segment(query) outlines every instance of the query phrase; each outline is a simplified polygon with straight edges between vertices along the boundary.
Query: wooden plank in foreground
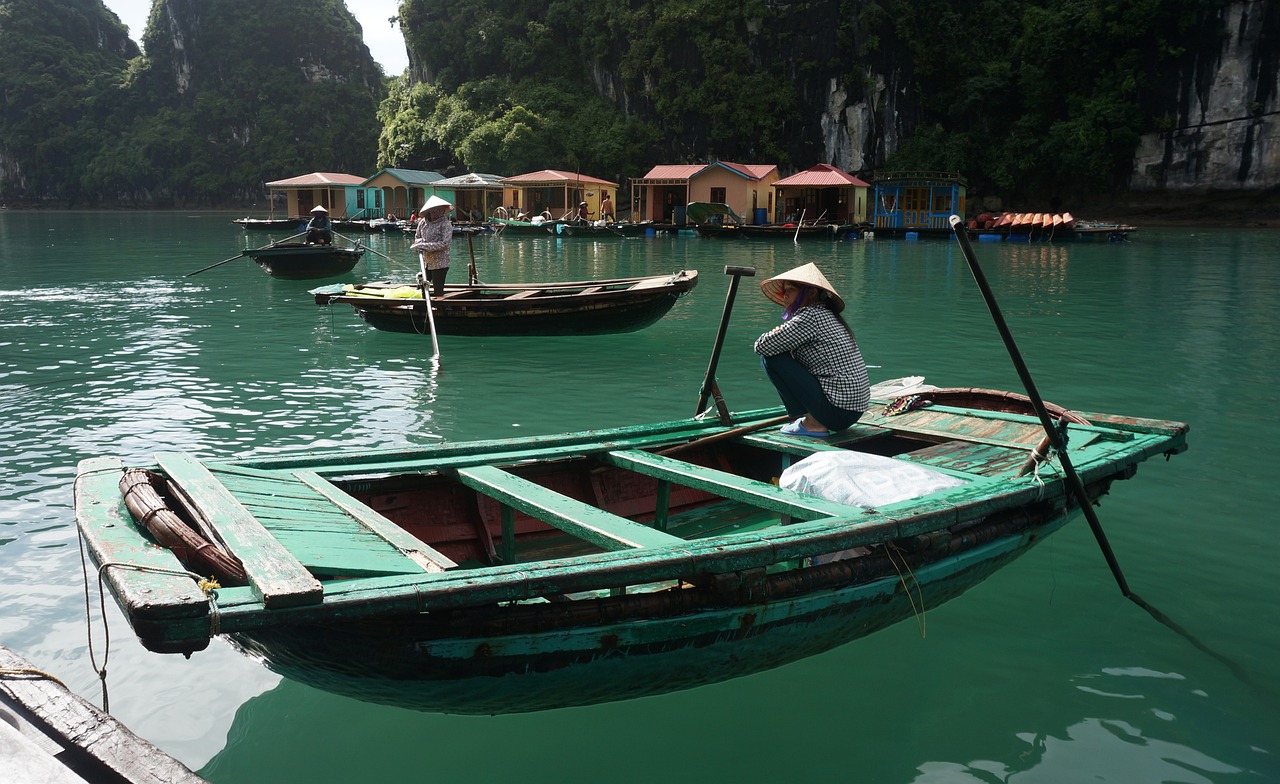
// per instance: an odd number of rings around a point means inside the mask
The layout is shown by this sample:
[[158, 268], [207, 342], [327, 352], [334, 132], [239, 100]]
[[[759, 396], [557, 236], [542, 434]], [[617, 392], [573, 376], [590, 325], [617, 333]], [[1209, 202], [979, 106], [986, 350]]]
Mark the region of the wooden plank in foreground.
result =
[[521, 512], [607, 550], [619, 550], [688, 544], [685, 540], [624, 518], [560, 494], [493, 466], [475, 466], [456, 470], [458, 477], [464, 484]]
[[268, 609], [319, 603], [323, 600], [323, 587], [236, 499], [199, 460], [184, 453], [165, 452], [155, 454], [157, 462], [175, 486], [189, 498], [222, 537], [233, 554], [241, 560], [254, 590]]
[[[53, 757], [59, 764], [76, 762], [78, 775], [73, 777], [75, 781], [124, 781], [136, 784], [206, 784], [204, 780], [185, 766], [130, 730], [111, 716], [56, 682], [40, 675], [13, 672], [0, 676], [0, 708], [8, 707], [17, 716], [42, 732], [64, 749]], [[0, 670], [19, 671], [34, 669], [32, 664], [0, 644]], [[6, 775], [17, 763], [13, 760], [0, 760], [0, 781], [9, 781]]]

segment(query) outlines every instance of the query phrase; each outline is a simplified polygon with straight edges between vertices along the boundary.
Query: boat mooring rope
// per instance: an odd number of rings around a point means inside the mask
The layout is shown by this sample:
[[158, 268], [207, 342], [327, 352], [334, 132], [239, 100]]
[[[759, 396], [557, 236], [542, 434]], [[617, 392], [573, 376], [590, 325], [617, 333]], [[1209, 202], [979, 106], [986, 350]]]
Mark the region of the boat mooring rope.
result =
[[85, 553], [84, 536], [82, 531], [77, 537], [79, 546], [84, 586], [86, 627], [88, 650], [91, 666], [99, 678], [102, 692], [102, 711], [109, 713], [109, 699], [107, 683], [107, 667], [110, 649], [110, 630], [107, 618], [103, 581], [106, 570], [110, 568], [119, 568], [141, 572], [191, 577], [209, 598], [210, 610], [211, 636], [219, 633], [219, 613], [216, 601], [216, 589], [221, 587], [215, 578], [206, 578], [189, 570], [140, 565], [126, 562], [108, 561], [99, 565], [97, 572], [99, 607], [103, 628], [103, 659], [101, 667], [97, 664], [92, 631], [91, 600], [87, 559]]
[[65, 689], [69, 688], [60, 679], [42, 670], [32, 667], [4, 667], [0, 669], [0, 680], [12, 679], [13, 680], [25, 680], [42, 679], [52, 681]]

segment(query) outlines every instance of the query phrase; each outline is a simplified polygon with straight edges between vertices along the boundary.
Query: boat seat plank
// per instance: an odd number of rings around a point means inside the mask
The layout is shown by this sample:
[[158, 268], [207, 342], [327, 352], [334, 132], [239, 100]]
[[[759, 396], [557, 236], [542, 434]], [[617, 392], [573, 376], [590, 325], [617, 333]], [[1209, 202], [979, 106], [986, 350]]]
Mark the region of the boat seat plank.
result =
[[618, 550], [688, 544], [683, 539], [632, 521], [560, 494], [493, 466], [483, 465], [456, 469], [459, 480], [469, 487], [514, 509], [607, 550]]
[[862, 509], [785, 489], [775, 485], [700, 466], [638, 450], [615, 450], [601, 456], [603, 460], [614, 466], [747, 503], [805, 520], [832, 517], [845, 518], [862, 514]]
[[210, 471], [260, 524], [314, 574], [333, 575], [365, 573], [399, 574], [438, 571], [455, 567], [455, 563], [312, 471], [302, 470], [294, 472], [230, 471], [216, 465]]
[[514, 294], [509, 295], [503, 298], [505, 300], [512, 300], [523, 299], [533, 297], [541, 293], [541, 289], [527, 289]]
[[293, 472], [298, 479], [336, 505], [357, 522], [387, 542], [429, 572], [456, 568], [458, 564], [371, 508], [346, 493], [313, 471], [304, 470]]
[[776, 430], [751, 433], [740, 438], [743, 442], [773, 450], [803, 457], [821, 451], [844, 451], [849, 445], [873, 439], [891, 435], [892, 431], [880, 426], [857, 424], [827, 439], [816, 439], [808, 437], [786, 435]]
[[184, 453], [165, 452], [155, 455], [157, 462], [175, 486], [183, 492], [203, 514], [243, 564], [251, 585], [266, 608], [286, 607], [320, 603], [323, 599], [323, 587], [199, 461]]

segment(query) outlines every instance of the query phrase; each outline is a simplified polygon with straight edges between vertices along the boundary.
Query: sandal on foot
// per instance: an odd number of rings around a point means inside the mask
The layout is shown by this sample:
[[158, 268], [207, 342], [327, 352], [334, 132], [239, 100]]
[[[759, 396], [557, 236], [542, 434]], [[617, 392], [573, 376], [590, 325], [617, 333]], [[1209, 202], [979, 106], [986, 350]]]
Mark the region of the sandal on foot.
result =
[[805, 428], [803, 424], [804, 418], [802, 417], [780, 429], [783, 434], [804, 436], [816, 438], [825, 438], [830, 436], [830, 431], [825, 430], [819, 431], [815, 431]]

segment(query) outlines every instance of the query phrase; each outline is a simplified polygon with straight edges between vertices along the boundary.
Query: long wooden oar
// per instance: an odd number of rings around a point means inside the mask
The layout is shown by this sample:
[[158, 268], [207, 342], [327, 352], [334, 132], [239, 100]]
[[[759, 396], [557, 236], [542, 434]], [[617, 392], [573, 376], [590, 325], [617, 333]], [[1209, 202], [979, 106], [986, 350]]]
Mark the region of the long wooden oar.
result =
[[738, 285], [741, 276], [753, 277], [756, 271], [754, 267], [725, 266], [724, 273], [733, 277], [727, 293], [721, 320], [704, 380], [701, 388], [695, 416], [701, 414], [707, 405], [709, 399], [714, 395], [720, 421], [726, 425], [731, 424], [731, 415], [720, 394], [715, 375]]
[[[237, 255], [219, 262], [186, 274], [185, 276], [192, 276], [208, 270], [239, 259], [247, 255], [251, 249], [246, 249]], [[279, 243], [273, 241], [272, 243], [252, 250], [261, 250], [272, 246]], [[300, 236], [306, 232], [302, 232], [279, 242], [282, 242]]]
[[[974, 253], [962, 221], [957, 215], [951, 215], [950, 224], [1021, 378], [1029, 398], [1046, 432], [1045, 438], [1057, 452], [1060, 464], [1069, 481], [1070, 487], [1093, 532], [1123, 595], [1148, 612], [1154, 619], [1182, 637], [1199, 650], [1225, 665], [1239, 680], [1260, 692], [1266, 693], [1273, 702], [1280, 698], [1273, 688], [1259, 682], [1243, 667], [1225, 655], [1211, 648], [1169, 617], [1130, 590], [1111, 549], [1082, 482], [1076, 472], [1062, 441], [1061, 433], [1056, 429], [1043, 401], [1039, 396], [1025, 364], [1014, 342]], [[1042, 441], [1036, 452], [1045, 449]]]
[[473, 286], [479, 284], [475, 260], [475, 255], [473, 241], [473, 236], [475, 231], [467, 230], [467, 234], [470, 258], [469, 257], [468, 274], [469, 285]]
[[794, 419], [790, 415], [786, 414], [780, 416], [741, 426], [705, 436], [697, 437], [689, 441], [656, 451], [657, 455], [668, 456], [694, 446], [703, 446], [744, 435], [771, 426], [787, 423]]
[[1060, 464], [1068, 480], [1068, 485], [1085, 517], [1123, 595], [1130, 598], [1131, 592], [1099, 521], [1093, 510], [1092, 502], [1070, 459], [1064, 444], [1026, 366], [969, 241], [964, 224], [959, 216], [953, 214], [950, 218], [951, 228], [958, 242], [1021, 380], [1027, 395], [1059, 459]]
[[800, 231], [803, 226], [805, 210], [803, 208], [801, 213], [800, 218], [797, 224], [795, 235], [793, 238], [793, 243], [798, 243], [798, 238]]
[[423, 297], [433, 345], [433, 357], [439, 361], [440, 354], [439, 345], [434, 320], [431, 298], [428, 289], [429, 284], [425, 262], [425, 255], [419, 252], [421, 285]]

